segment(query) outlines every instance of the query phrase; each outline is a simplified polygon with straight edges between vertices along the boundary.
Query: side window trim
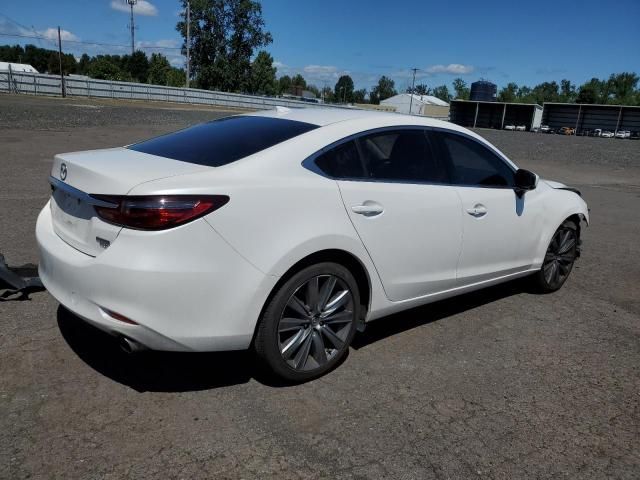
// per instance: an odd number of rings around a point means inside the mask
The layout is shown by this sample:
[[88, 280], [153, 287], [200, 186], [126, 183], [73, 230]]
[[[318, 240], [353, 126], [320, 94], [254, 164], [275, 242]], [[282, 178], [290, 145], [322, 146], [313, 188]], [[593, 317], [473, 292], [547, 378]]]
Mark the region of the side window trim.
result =
[[491, 153], [510, 170], [515, 174], [516, 168], [497, 151], [473, 137], [464, 133], [444, 128], [434, 127], [430, 129], [431, 133], [432, 143], [437, 145], [440, 154], [444, 157], [448, 167], [452, 186], [464, 188], [504, 189], [513, 191], [514, 185], [492, 185], [472, 184], [454, 183], [454, 173], [455, 167], [452, 159], [447, 147], [445, 146], [443, 137], [436, 133], [443, 133], [461, 137], [473, 142]]
[[[391, 183], [448, 186], [455, 186], [452, 182], [452, 172], [448, 163], [444, 161], [448, 182], [438, 182], [399, 180], [370, 178], [369, 173], [364, 162], [361, 144], [361, 138], [378, 133], [391, 132], [401, 130], [421, 130], [425, 136], [429, 150], [434, 157], [439, 159], [442, 157], [435, 157], [438, 152], [429, 133], [434, 128], [429, 126], [411, 125], [401, 125], [399, 126], [393, 126], [376, 128], [350, 135], [334, 142], [322, 148], [302, 161], [302, 166], [316, 174], [335, 181], [353, 181], [379, 183]], [[316, 163], [317, 158], [333, 149], [349, 142], [353, 140], [358, 151], [359, 159], [366, 177], [364, 178], [335, 177], [323, 171]], [[442, 129], [444, 132], [449, 130]]]

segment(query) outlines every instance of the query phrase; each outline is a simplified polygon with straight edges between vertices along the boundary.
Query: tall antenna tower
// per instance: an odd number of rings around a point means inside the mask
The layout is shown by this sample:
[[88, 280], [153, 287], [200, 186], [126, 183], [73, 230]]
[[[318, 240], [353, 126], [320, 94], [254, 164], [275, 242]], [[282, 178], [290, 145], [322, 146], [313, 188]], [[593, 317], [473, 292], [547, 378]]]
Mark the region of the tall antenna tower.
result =
[[135, 33], [134, 14], [134, 10], [133, 12], [134, 7], [137, 3], [138, 0], [126, 0], [130, 7], [131, 14], [130, 21], [130, 26], [129, 24], [131, 35], [131, 54], [133, 55], [135, 52]]

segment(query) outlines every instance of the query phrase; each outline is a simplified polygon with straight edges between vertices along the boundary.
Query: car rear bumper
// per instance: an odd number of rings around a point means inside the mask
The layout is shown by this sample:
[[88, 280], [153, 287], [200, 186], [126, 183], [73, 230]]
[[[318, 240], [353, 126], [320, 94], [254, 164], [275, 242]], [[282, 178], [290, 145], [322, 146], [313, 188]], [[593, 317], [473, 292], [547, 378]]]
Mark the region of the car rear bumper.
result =
[[[50, 208], [48, 203], [38, 217], [36, 233], [40, 254], [40, 276], [47, 290], [66, 308], [93, 325], [111, 334], [130, 338], [151, 349], [177, 351], [208, 351], [244, 349], [249, 347], [262, 305], [278, 279], [262, 273], [242, 257], [205, 221], [198, 220], [174, 229], [157, 232], [146, 232], [124, 229], [113, 243], [96, 257], [89, 256], [68, 245], [53, 230]], [[136, 322], [132, 324], [114, 318], [108, 312], [114, 312]]]

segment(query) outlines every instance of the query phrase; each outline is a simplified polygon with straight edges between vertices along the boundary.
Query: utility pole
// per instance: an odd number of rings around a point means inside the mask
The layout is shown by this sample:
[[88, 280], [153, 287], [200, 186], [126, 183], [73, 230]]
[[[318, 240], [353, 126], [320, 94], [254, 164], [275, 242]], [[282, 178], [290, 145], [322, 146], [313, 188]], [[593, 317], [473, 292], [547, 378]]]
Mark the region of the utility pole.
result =
[[138, 0], [126, 0], [130, 7], [131, 14], [130, 15], [130, 20], [131, 44], [131, 54], [133, 55], [135, 51], [135, 33], [134, 14], [134, 10], [133, 12], [134, 7], [137, 3]]
[[59, 61], [59, 66], [61, 81], [61, 89], [62, 97], [65, 98], [66, 96], [66, 92], [64, 76], [62, 64], [62, 59], [61, 36], [61, 31], [59, 25], [58, 27], [58, 31]]
[[190, 24], [191, 20], [190, 15], [190, 1], [187, 1], [186, 16], [187, 25], [186, 28], [186, 88], [189, 88], [190, 76]]
[[412, 104], [414, 91], [415, 85], [415, 78], [416, 72], [420, 69], [416, 68], [412, 68], [413, 74], [412, 84], [410, 96], [410, 109], [409, 114], [412, 114]]

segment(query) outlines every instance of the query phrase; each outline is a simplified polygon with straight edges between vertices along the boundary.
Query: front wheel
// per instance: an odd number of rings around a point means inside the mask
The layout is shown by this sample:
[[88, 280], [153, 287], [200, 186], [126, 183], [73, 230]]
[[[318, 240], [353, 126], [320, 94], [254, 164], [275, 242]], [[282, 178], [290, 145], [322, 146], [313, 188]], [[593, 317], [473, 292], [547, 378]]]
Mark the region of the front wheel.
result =
[[326, 262], [310, 266], [297, 273], [278, 288], [265, 309], [260, 321], [256, 335], [254, 347], [259, 358], [279, 377], [288, 381], [301, 382], [316, 378], [328, 372], [344, 357], [355, 334], [360, 305], [359, 292], [353, 275], [344, 267], [338, 264]]
[[569, 276], [578, 255], [578, 246], [579, 238], [578, 227], [573, 221], [567, 220], [557, 229], [548, 247], [542, 267], [533, 277], [534, 282], [540, 291], [546, 293], [555, 291], [560, 289]]

